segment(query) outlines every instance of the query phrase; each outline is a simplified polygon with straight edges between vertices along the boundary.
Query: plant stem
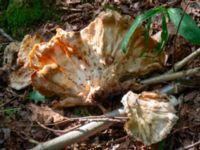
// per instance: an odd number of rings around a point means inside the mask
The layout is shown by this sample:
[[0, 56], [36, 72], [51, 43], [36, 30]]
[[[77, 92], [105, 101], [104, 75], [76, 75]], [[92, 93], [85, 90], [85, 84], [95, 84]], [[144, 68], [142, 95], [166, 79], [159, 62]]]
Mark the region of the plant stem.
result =
[[175, 66], [174, 68], [175, 62], [175, 55], [177, 47], [177, 38], [179, 29], [181, 25], [183, 19], [185, 15], [185, 13], [189, 5], [189, 1], [185, 7], [184, 12], [182, 15], [177, 28], [175, 36], [175, 40], [173, 41], [175, 41], [174, 46], [172, 58], [173, 63], [172, 61], [173, 66], [172, 69], [174, 73], [175, 71]]

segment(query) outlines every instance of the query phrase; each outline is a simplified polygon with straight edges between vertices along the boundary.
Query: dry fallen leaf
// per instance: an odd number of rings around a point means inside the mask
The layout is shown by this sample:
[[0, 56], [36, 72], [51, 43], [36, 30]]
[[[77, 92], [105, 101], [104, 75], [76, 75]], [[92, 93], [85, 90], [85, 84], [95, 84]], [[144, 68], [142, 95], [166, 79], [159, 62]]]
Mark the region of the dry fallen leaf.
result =
[[52, 123], [56, 123], [64, 120], [66, 118], [64, 117], [60, 114], [56, 112], [47, 106], [40, 106], [42, 107], [32, 104], [30, 105], [29, 106], [30, 111], [31, 109], [32, 115], [31, 117], [32, 121], [39, 121], [41, 123], [48, 124]]
[[[130, 91], [122, 98], [122, 102], [129, 119], [128, 121], [125, 125], [125, 130], [137, 140], [142, 142], [146, 145], [150, 145], [158, 142], [165, 138], [170, 132], [172, 128], [175, 124], [177, 122], [178, 118], [175, 113], [176, 112], [174, 106], [170, 99], [172, 98], [170, 97], [158, 93], [150, 92], [143, 92], [140, 94], [136, 94]], [[173, 99], [172, 101], [174, 101], [174, 96], [172, 99]]]
[[30, 53], [30, 65], [34, 72], [32, 76], [32, 85], [44, 95], [59, 95], [63, 100], [57, 106], [66, 107], [64, 106], [84, 105], [93, 104], [95, 100], [104, 98], [115, 91], [129, 90], [130, 86], [136, 84], [131, 81], [127, 84], [127, 82], [122, 82], [127, 76], [136, 77], [143, 75], [162, 68], [162, 64], [164, 60], [163, 53], [159, 55], [154, 52], [153, 50], [158, 43], [151, 38], [150, 39], [149, 44], [145, 46], [145, 31], [142, 27], [138, 27], [130, 40], [127, 48], [129, 53], [123, 54], [121, 51], [121, 45], [123, 40], [133, 21], [133, 19], [129, 16], [122, 16], [118, 13], [113, 11], [103, 12], [92, 22], [85, 28], [79, 32], [67, 32], [57, 28], [57, 33], [49, 42], [38, 44], [36, 44]]

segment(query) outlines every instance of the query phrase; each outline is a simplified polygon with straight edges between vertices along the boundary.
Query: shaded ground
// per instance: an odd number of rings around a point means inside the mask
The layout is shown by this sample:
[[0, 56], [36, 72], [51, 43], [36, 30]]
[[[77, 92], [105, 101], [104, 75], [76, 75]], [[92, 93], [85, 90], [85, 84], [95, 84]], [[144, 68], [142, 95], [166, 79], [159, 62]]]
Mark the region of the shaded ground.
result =
[[[118, 123], [110, 128], [96, 135], [81, 143], [67, 146], [66, 149], [143, 149], [175, 149], [192, 144], [193, 143], [200, 140], [200, 75], [196, 75], [193, 80], [187, 81], [182, 81], [183, 86], [187, 87], [188, 89], [176, 96], [182, 98], [183, 102], [177, 109], [180, 119], [169, 136], [165, 140], [160, 143], [150, 147], [146, 147], [127, 136], [123, 128], [123, 123]], [[32, 88], [33, 87], [29, 87], [21, 91], [15, 91], [7, 87], [7, 75], [10, 73], [3, 68], [0, 71], [0, 144], [0, 148], [11, 149], [28, 149], [33, 147], [38, 142], [43, 142], [58, 136], [53, 132], [41, 126], [32, 120], [29, 106], [31, 102], [27, 97]], [[61, 27], [66, 30], [79, 30], [83, 28], [101, 12], [106, 9], [114, 9], [124, 14], [128, 14], [135, 18], [137, 15], [150, 8], [155, 7], [161, 4], [167, 4], [165, 1], [151, 3], [147, 1], [120, 2], [120, 1], [111, 2], [107, 1], [101, 2], [100, 0], [92, 3], [87, 2], [73, 3], [67, 5], [63, 4], [60, 8], [64, 12], [62, 16], [60, 16], [60, 23], [55, 22], [50, 20], [41, 25], [35, 26], [31, 29], [30, 33], [35, 33], [35, 31], [39, 32], [44, 38], [48, 39], [55, 34], [55, 30], [57, 27]], [[72, 108], [62, 111], [67, 117], [94, 115], [101, 115], [101, 111], [96, 108], [86, 107], [75, 107], [77, 108]], [[180, 37], [181, 44], [179, 44], [180, 50], [176, 54], [176, 59], [179, 60], [186, 56], [197, 48], [184, 41]], [[3, 53], [5, 46], [10, 42], [0, 34], [0, 63], [2, 67], [3, 58]], [[108, 109], [112, 110], [119, 105], [119, 101], [117, 102], [113, 102], [109, 104]], [[191, 63], [189, 67], [200, 66], [199, 58]], [[183, 2], [182, 4], [179, 2], [169, 5], [172, 7], [184, 7]], [[59, 130], [63, 129], [63, 125], [58, 126], [48, 126], [55, 130]], [[191, 12], [194, 18], [198, 21], [199, 18], [195, 14], [191, 6]], [[42, 104], [38, 102], [38, 105], [52, 104], [50, 100]], [[155, 22], [155, 28], [159, 30], [159, 24]], [[168, 45], [171, 45], [173, 38], [172, 36]], [[200, 145], [192, 148], [195, 149], [200, 149]], [[73, 126], [77, 124], [75, 121], [73, 124], [68, 124]], [[170, 61], [167, 64], [172, 65]], [[166, 51], [170, 54], [172, 52]], [[66, 128], [67, 124], [64, 125]]]

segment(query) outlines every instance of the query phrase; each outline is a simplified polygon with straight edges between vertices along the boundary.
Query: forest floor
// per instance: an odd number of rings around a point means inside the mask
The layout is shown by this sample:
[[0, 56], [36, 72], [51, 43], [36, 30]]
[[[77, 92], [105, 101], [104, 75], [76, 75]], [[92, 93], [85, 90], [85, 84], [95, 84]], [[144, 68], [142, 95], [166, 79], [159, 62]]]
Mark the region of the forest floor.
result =
[[[178, 123], [177, 123], [168, 137], [161, 142], [152, 146], [145, 146], [141, 143], [136, 141], [131, 137], [127, 136], [127, 135], [123, 128], [124, 122], [115, 124], [109, 128], [79, 143], [69, 145], [64, 149], [86, 149], [103, 149], [107, 150], [112, 149], [114, 150], [119, 149], [160, 149], [173, 150], [190, 145], [200, 140], [200, 74], [197, 74], [192, 80], [181, 83], [182, 87], [183, 85], [187, 89], [175, 96], [182, 99], [183, 103], [177, 106], [177, 113], [179, 117]], [[30, 109], [30, 104], [35, 103], [27, 97], [32, 90], [31, 86], [19, 91], [11, 89], [8, 85], [8, 77], [9, 73], [3, 65], [4, 49], [10, 42], [7, 38], [0, 34], [0, 113], [0, 150], [17, 150], [34, 148], [37, 142], [45, 142], [64, 133], [53, 132], [54, 131], [63, 129], [63, 126], [50, 126], [46, 128], [34, 121]], [[105, 1], [85, 2], [73, 1], [69, 4], [63, 5], [59, 8], [64, 12], [60, 17], [60, 21], [56, 22], [51, 20], [34, 25], [26, 34], [33, 34], [37, 32], [47, 40], [49, 40], [56, 32], [56, 28], [60, 27], [68, 31], [72, 30], [77, 31], [84, 28], [86, 26], [102, 11], [109, 9], [116, 10], [122, 14], [130, 15], [134, 18], [148, 9], [170, 2], [165, 0], [152, 2], [150, 1], [127, 1], [121, 2], [117, 0], [115, 1]], [[102, 113], [98, 108], [92, 106], [88, 107], [82, 107], [66, 108], [63, 112], [66, 117], [78, 117], [92, 115], [96, 116]], [[175, 54], [176, 61], [180, 60], [197, 49], [197, 47], [185, 41], [181, 37], [177, 38], [179, 43], [178, 45], [180, 50]], [[190, 68], [200, 66], [200, 62], [199, 57], [186, 66], [186, 68]], [[182, 1], [177, 1], [177, 3], [170, 4], [170, 7], [179, 7], [184, 9], [185, 5]], [[43, 102], [37, 102], [37, 105], [41, 107], [47, 107], [51, 104], [50, 100]], [[109, 110], [113, 110], [120, 102], [109, 104]], [[168, 46], [172, 44], [175, 35], [170, 35]], [[200, 149], [200, 145], [190, 147], [190, 150], [195, 150]], [[160, 31], [160, 27], [155, 22], [155, 28]], [[167, 67], [170, 68], [173, 64], [170, 60]], [[170, 57], [174, 54], [169, 51], [166, 50]], [[68, 125], [75, 124], [80, 124], [76, 122], [72, 122]], [[64, 127], [65, 127], [69, 124], [65, 124]], [[52, 131], [49, 128], [54, 130]]]

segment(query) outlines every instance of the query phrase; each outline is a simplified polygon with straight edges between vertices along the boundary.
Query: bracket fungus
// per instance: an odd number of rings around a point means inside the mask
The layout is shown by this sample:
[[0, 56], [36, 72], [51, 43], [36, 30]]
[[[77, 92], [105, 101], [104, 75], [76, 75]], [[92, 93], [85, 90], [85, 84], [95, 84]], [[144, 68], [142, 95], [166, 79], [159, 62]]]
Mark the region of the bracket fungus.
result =
[[104, 99], [112, 93], [120, 93], [121, 91], [125, 92], [132, 89], [133, 86], [135, 90], [139, 86], [133, 80], [141, 76], [161, 69], [164, 61], [164, 56], [163, 52], [158, 54], [154, 52], [158, 42], [150, 37], [148, 44], [145, 44], [145, 29], [141, 26], [138, 27], [130, 39], [127, 48], [127, 53], [125, 54], [121, 52], [122, 42], [133, 21], [133, 20], [130, 16], [122, 15], [114, 11], [109, 11], [107, 12], [102, 12], [86, 27], [80, 31], [76, 32], [72, 31], [68, 32], [61, 29], [57, 29], [57, 34], [48, 42], [44, 42], [44, 40], [37, 35], [33, 36], [27, 35], [20, 44], [17, 62], [17, 68], [10, 74], [10, 86], [15, 89], [20, 90], [31, 84], [43, 94], [49, 96], [56, 95], [61, 97], [62, 100], [53, 106], [58, 107], [65, 107], [79, 105], [87, 105], [94, 104], [99, 99]]
[[[132, 23], [133, 19], [129, 16], [121, 16], [119, 13], [112, 11], [100, 13], [98, 17], [85, 28], [78, 32], [67, 32], [61, 29], [57, 29], [57, 34], [48, 42], [41, 43], [35, 45], [29, 54], [30, 67], [34, 70], [32, 77], [32, 85], [44, 95], [59, 95], [63, 100], [58, 104], [58, 107], [80, 105], [88, 105], [94, 103], [96, 98], [102, 98], [107, 96], [114, 91], [130, 90], [130, 86], [135, 84], [132, 81], [128, 82], [123, 82], [120, 80], [128, 75], [136, 77], [147, 74], [151, 72], [162, 68], [162, 64], [164, 61], [163, 53], [158, 54], [153, 51], [157, 45], [157, 42], [151, 38], [150, 39], [148, 45], [145, 45], [145, 31], [142, 26], [138, 27], [134, 34], [132, 36], [127, 47], [128, 51], [125, 55], [120, 51], [122, 42]], [[146, 57], [139, 57], [144, 53]]]
[[[123, 54], [120, 49], [123, 40], [133, 21], [133, 19], [129, 16], [121, 16], [119, 13], [112, 11], [100, 13], [98, 17], [85, 28], [78, 32], [67, 32], [61, 29], [57, 29], [57, 33], [49, 42], [37, 44], [34, 46], [29, 55], [30, 57], [30, 67], [35, 71], [32, 75], [32, 85], [44, 95], [60, 95], [64, 100], [59, 102], [56, 107], [62, 106], [86, 105], [94, 103], [96, 98], [102, 98], [107, 96], [113, 92], [113, 90], [118, 91], [126, 89], [129, 89], [130, 85], [135, 83], [126, 84], [119, 80], [130, 74], [135, 77], [149, 73], [152, 71], [162, 68], [162, 64], [164, 60], [163, 53], [158, 55], [153, 51], [157, 44], [157, 42], [150, 38], [149, 44], [145, 46], [145, 31], [142, 26], [138, 27], [130, 40], [127, 48], [128, 50], [127, 54]], [[140, 57], [142, 53], [145, 54], [145, 57]]]
[[173, 104], [174, 98], [175, 97], [171, 97], [157, 93], [151, 92], [143, 92], [140, 94], [136, 94], [130, 91], [125, 95], [123, 96], [122, 101], [125, 110], [127, 114], [129, 119], [126, 123], [125, 126], [125, 130], [137, 140], [142, 142], [147, 145], [150, 145], [158, 142], [165, 138], [170, 132], [172, 128], [175, 124], [178, 119], [178, 118], [175, 113], [176, 112]]
[[[26, 87], [31, 84], [31, 75], [33, 72], [33, 71], [29, 66], [29, 58], [28, 56], [34, 44], [38, 43], [43, 42], [43, 40], [40, 36], [36, 35], [32, 36], [28, 35], [26, 35], [22, 41], [21, 43], [17, 42], [13, 42], [8, 45], [5, 50], [4, 55], [4, 66], [6, 66], [8, 68], [13, 69], [13, 70], [9, 76], [10, 84], [9, 86], [17, 90], [20, 90]], [[16, 66], [13, 66], [14, 63], [16, 59], [14, 55], [18, 53], [17, 57], [18, 55]]]

